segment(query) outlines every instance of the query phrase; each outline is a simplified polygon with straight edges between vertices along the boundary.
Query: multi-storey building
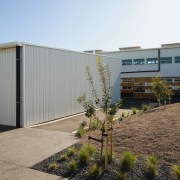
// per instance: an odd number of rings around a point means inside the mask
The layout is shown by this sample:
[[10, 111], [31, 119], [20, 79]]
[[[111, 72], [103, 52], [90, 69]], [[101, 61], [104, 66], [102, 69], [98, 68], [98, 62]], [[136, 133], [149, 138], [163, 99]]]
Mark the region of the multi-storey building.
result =
[[165, 80], [171, 85], [174, 92], [174, 97], [180, 97], [180, 43], [173, 44], [165, 44], [161, 45], [161, 48], [142, 49], [138, 46], [135, 47], [121, 48], [117, 51], [105, 52], [100, 53], [103, 54], [119, 58], [121, 62], [120, 68], [121, 78], [121, 97], [149, 98], [153, 98], [153, 94], [151, 90], [151, 86], [152, 78], [156, 76], [160, 76], [161, 78]]

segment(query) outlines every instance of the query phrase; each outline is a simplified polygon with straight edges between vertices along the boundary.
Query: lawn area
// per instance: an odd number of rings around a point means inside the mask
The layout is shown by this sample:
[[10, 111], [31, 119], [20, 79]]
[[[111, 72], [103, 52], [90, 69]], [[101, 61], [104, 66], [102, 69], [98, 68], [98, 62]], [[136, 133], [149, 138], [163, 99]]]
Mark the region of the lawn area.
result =
[[[114, 127], [113, 138], [114, 152], [117, 156], [121, 155], [123, 151], [129, 149], [134, 152], [138, 159], [144, 159], [151, 154], [155, 156], [162, 162], [170, 164], [180, 164], [180, 103], [175, 103], [177, 104], [168, 105], [165, 110], [164, 107], [160, 107], [147, 112], [138, 113], [138, 114], [130, 116], [123, 121], [119, 122], [116, 122]], [[92, 136], [100, 138], [100, 134], [97, 130], [92, 133]], [[87, 143], [87, 137], [86, 135], [81, 139], [82, 143]]]

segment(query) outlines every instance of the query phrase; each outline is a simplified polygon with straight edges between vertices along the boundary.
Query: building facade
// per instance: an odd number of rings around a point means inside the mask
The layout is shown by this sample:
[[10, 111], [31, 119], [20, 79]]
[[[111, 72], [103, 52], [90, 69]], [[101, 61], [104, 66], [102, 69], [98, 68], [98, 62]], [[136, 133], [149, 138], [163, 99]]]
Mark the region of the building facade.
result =
[[152, 78], [156, 76], [160, 76], [163, 80], [167, 81], [172, 88], [174, 92], [174, 97], [180, 98], [180, 43], [174, 44], [165, 44], [161, 45], [161, 48], [143, 49], [137, 46], [135, 47], [124, 48], [120, 48], [119, 51], [109, 52], [102, 52], [102, 54], [120, 58], [120, 62], [121, 84], [120, 83], [121, 88], [120, 92], [122, 97], [147, 98], [154, 98], [151, 88]]
[[100, 78], [99, 80], [96, 64], [96, 57], [101, 56], [103, 64], [109, 64], [112, 72], [112, 83], [113, 87], [112, 92], [112, 103], [120, 98], [119, 88], [120, 78], [120, 72], [119, 70], [120, 62], [118, 58], [110, 57], [102, 55], [91, 54], [66, 50], [24, 43], [15, 42], [11, 43], [0, 44], [0, 124], [21, 127], [26, 127], [37, 124], [61, 118], [79, 113], [84, 111], [82, 105], [77, 102], [77, 98], [85, 92], [87, 99], [92, 99], [92, 92], [87, 78], [85, 69], [88, 66], [94, 79], [94, 83], [100, 97], [102, 96]]

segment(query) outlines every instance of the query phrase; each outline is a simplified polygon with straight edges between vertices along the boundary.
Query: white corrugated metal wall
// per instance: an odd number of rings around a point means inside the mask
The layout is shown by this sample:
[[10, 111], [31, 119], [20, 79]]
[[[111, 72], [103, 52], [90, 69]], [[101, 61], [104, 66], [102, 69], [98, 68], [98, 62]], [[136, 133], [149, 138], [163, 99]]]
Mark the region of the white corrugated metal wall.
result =
[[0, 49], [0, 124], [12, 126], [16, 126], [16, 48], [3, 48], [5, 49]]
[[[26, 44], [22, 46], [24, 49], [23, 68], [23, 98], [23, 118], [22, 116], [23, 121], [22, 126], [26, 127], [32, 125], [67, 116], [75, 114], [84, 111], [80, 104], [77, 103], [77, 97], [85, 92], [88, 98], [91, 97], [91, 91], [85, 75], [85, 67], [88, 65], [90, 68], [96, 85], [100, 88], [96, 66], [96, 55], [63, 50], [44, 47], [37, 46], [33, 45]], [[102, 57], [104, 63], [110, 64], [112, 73], [113, 95], [113, 101], [119, 98], [120, 94], [120, 63], [119, 59], [115, 58], [107, 57]]]

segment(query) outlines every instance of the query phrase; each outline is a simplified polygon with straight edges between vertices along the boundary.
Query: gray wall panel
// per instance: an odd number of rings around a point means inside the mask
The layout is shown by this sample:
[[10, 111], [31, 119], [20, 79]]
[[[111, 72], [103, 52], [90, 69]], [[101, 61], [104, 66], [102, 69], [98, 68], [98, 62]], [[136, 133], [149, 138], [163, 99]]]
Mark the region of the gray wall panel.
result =
[[[31, 45], [24, 45], [24, 59], [23, 63], [24, 67], [24, 84], [23, 99], [24, 109], [23, 122], [24, 120], [23, 126], [28, 126], [71, 115], [84, 111], [80, 104], [77, 103], [77, 97], [85, 92], [88, 98], [92, 97], [91, 96], [91, 91], [88, 83], [86, 79], [85, 71], [85, 67], [88, 65], [90, 68], [92, 73], [95, 78], [94, 81], [99, 90], [100, 85], [96, 68], [96, 55], [63, 50], [43, 47]], [[112, 83], [116, 88], [113, 89], [113, 101], [117, 100], [120, 95], [120, 63], [119, 59], [115, 58], [106, 57], [102, 57], [104, 63], [110, 64], [112, 71]]]
[[16, 126], [16, 49], [14, 48], [9, 48], [7, 49], [0, 49], [0, 124], [12, 126]]

